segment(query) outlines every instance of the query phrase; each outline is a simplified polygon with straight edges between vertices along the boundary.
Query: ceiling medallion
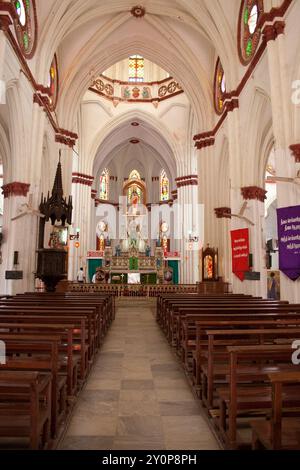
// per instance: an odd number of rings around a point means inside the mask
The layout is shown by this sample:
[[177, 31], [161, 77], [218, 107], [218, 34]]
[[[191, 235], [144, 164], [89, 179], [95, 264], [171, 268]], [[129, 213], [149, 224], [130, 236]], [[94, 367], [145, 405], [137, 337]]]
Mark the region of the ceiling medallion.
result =
[[140, 6], [136, 6], [131, 9], [131, 14], [136, 18], [141, 18], [145, 16], [146, 11], [144, 7]]
[[138, 144], [140, 142], [139, 139], [132, 139], [131, 138], [130, 143], [134, 144]]
[[131, 125], [135, 127], [139, 127], [137, 126], [141, 125], [137, 122], [132, 122]]

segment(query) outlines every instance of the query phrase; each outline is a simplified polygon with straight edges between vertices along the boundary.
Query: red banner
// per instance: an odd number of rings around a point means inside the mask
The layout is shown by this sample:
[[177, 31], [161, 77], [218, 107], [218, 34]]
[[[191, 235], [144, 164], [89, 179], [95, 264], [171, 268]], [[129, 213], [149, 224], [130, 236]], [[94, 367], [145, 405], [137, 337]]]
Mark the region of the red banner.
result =
[[232, 256], [232, 272], [242, 281], [244, 280], [246, 271], [249, 271], [249, 229], [240, 229], [238, 230], [231, 231]]

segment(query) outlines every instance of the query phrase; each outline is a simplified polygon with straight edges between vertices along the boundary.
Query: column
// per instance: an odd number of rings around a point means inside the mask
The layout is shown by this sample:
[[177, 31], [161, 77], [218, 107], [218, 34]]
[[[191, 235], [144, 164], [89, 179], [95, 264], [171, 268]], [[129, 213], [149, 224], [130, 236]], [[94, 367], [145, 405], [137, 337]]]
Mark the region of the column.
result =
[[[87, 252], [90, 248], [91, 230], [91, 188], [94, 178], [91, 176], [78, 173], [73, 173], [72, 184], [73, 208], [73, 226], [72, 231], [75, 235], [78, 228], [80, 232], [79, 240], [75, 240], [69, 242], [69, 265], [68, 280], [76, 280], [76, 275], [80, 267], [86, 268], [86, 260]], [[79, 248], [75, 245], [77, 241], [79, 242]]]
[[[275, 142], [276, 170], [277, 174], [291, 177], [295, 177], [295, 160], [289, 149], [292, 142], [291, 131], [291, 114], [292, 104], [291, 97], [293, 90], [287, 78], [288, 68], [286, 62], [286, 48], [284, 32], [285, 22], [276, 20], [273, 25], [268, 25], [263, 29], [264, 38], [267, 43], [267, 48], [271, 94], [273, 129]], [[280, 208], [299, 204], [299, 197], [292, 184], [281, 182], [277, 184], [277, 195], [278, 207]], [[300, 280], [293, 282], [281, 272], [280, 277], [281, 295], [282, 299], [292, 302], [300, 301]]]
[[180, 248], [177, 250], [181, 252], [180, 275], [180, 282], [184, 284], [192, 284], [199, 280], [198, 262], [199, 256], [198, 244], [192, 242], [190, 243], [191, 247], [189, 249], [189, 236], [193, 237], [198, 236], [198, 228], [196, 225], [197, 218], [196, 213], [198, 201], [198, 175], [188, 175], [176, 178], [178, 189], [179, 219], [179, 224], [181, 235], [181, 239], [177, 242]]

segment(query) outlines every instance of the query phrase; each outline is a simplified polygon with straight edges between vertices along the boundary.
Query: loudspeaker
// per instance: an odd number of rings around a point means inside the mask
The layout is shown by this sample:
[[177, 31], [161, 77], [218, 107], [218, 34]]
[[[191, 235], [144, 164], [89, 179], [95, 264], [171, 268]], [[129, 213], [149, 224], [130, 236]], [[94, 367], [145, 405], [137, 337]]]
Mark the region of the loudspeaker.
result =
[[251, 252], [249, 255], [249, 268], [252, 268], [253, 266], [253, 255]]
[[13, 264], [14, 266], [19, 264], [19, 252], [17, 251], [14, 252]]

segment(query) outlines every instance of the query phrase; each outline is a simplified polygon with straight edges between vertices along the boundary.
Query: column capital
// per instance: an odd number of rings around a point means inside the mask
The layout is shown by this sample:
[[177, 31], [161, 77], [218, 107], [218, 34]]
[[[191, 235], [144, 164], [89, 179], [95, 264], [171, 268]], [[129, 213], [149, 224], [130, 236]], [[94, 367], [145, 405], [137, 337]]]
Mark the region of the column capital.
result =
[[216, 208], [214, 209], [216, 217], [220, 219], [222, 218], [226, 218], [231, 219], [231, 208], [227, 207], [219, 207], [221, 208]]
[[285, 23], [283, 20], [279, 20], [274, 23], [275, 24], [270, 24], [266, 25], [263, 29], [263, 37], [265, 42], [274, 41], [279, 35], [284, 34], [285, 27]]
[[20, 182], [12, 182], [2, 186], [2, 193], [4, 196], [4, 198], [7, 198], [11, 196], [22, 196], [26, 197], [28, 193], [30, 186], [31, 185], [26, 183]]
[[202, 139], [196, 142], [195, 143], [195, 147], [199, 150], [200, 150], [207, 147], [212, 146], [215, 144], [215, 137], [207, 137], [205, 138], [200, 138]]
[[262, 188], [255, 186], [249, 186], [247, 187], [242, 187], [241, 189], [241, 193], [243, 197], [244, 200], [257, 200], [261, 202], [264, 202], [266, 198], [267, 191]]
[[94, 179], [94, 177], [89, 175], [87, 175], [80, 173], [72, 173], [72, 183], [77, 184], [79, 184], [87, 186], [92, 186]]
[[300, 163], [300, 144], [292, 144], [294, 145], [290, 145], [290, 147], [289, 147], [291, 151], [293, 156], [294, 156], [295, 160], [296, 163]]
[[186, 186], [198, 185], [198, 175], [189, 175], [185, 176], [177, 177], [175, 180], [178, 188]]
[[177, 189], [172, 191], [171, 192], [172, 198], [174, 201], [178, 199], [178, 191]]

